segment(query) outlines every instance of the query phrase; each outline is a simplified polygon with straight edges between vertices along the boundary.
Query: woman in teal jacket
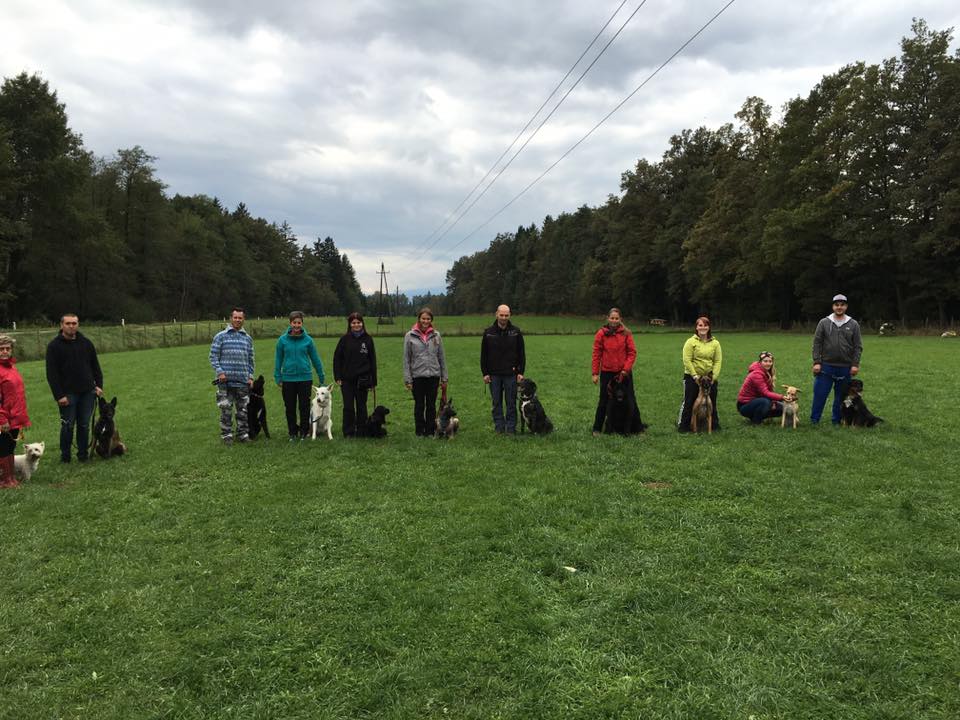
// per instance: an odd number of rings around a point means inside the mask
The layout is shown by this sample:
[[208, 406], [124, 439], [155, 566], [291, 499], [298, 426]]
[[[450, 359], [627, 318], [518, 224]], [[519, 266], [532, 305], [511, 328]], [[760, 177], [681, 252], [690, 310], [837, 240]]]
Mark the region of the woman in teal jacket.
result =
[[[274, 379], [281, 388], [284, 402], [289, 436], [291, 441], [304, 438], [309, 434], [309, 407], [312, 384], [312, 366], [316, 371], [318, 378], [318, 384], [323, 385], [325, 380], [324, 370], [312, 339], [303, 328], [303, 312], [293, 311], [289, 315], [290, 327], [278, 340], [276, 345]], [[297, 406], [299, 406], [299, 425], [297, 421]]]

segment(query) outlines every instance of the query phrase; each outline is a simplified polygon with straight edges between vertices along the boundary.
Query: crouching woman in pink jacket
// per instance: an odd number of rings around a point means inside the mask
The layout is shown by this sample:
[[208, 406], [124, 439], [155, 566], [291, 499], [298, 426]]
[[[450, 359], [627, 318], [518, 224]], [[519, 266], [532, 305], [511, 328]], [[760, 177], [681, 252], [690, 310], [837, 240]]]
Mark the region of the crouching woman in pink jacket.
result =
[[782, 405], [783, 395], [773, 391], [776, 377], [772, 352], [760, 352], [758, 361], [752, 363], [737, 397], [737, 408], [739, 413], [748, 419], [753, 424], [760, 424], [765, 418], [781, 416], [783, 410]]

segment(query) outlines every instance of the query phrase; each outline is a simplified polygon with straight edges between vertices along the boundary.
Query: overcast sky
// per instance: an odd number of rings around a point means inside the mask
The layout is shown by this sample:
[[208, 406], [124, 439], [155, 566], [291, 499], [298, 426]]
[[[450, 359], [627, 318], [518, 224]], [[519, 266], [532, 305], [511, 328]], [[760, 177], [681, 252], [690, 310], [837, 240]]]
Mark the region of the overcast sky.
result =
[[[443, 290], [445, 273], [456, 257], [484, 248], [495, 235], [586, 204], [594, 207], [619, 190], [620, 175], [640, 158], [659, 159], [671, 135], [685, 128], [729, 123], [747, 96], [760, 95], [778, 111], [787, 99], [806, 94], [823, 75], [853, 61], [876, 62], [895, 54], [915, 15], [937, 29], [960, 26], [960, 4], [954, 0], [801, 0], [793, 2], [739, 0], [602, 127], [517, 202], [483, 228], [476, 230], [569, 148], [716, 13], [727, 0], [648, 0], [546, 125], [477, 205], [426, 254], [427, 240], [495, 162], [615, 10], [622, 0], [487, 0], [476, 2], [393, 0], [232, 0], [133, 2], [110, 0], [0, 0], [0, 72], [5, 78], [23, 71], [42, 74], [65, 104], [72, 129], [83, 136], [86, 148], [103, 157], [138, 144], [156, 158], [157, 175], [173, 193], [216, 195], [230, 209], [243, 201], [254, 215], [289, 224], [304, 243], [330, 235], [350, 257], [364, 290], [377, 289], [379, 262], [387, 265], [391, 288]], [[562, 93], [643, 0], [628, 0]]]

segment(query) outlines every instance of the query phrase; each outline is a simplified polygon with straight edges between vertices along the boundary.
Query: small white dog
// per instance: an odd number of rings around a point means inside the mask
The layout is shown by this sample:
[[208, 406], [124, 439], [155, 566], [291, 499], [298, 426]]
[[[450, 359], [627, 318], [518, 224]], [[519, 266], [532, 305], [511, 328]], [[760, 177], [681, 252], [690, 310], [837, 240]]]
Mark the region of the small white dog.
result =
[[311, 403], [310, 415], [311, 429], [311, 437], [314, 441], [319, 433], [325, 432], [328, 439], [332, 440], [332, 391], [333, 385], [328, 386], [313, 386], [314, 396]]
[[18, 480], [29, 481], [32, 475], [37, 469], [40, 459], [44, 453], [45, 446], [44, 442], [24, 444], [25, 454], [15, 456], [15, 475]]

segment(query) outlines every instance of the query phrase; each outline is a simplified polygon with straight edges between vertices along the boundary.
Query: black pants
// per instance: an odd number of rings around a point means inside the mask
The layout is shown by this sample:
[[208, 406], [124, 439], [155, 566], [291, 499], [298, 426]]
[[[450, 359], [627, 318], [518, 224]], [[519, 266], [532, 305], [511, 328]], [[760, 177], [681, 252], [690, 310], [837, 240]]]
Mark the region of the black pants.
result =
[[[699, 394], [699, 386], [690, 374], [684, 374], [683, 380], [684, 392], [684, 396], [678, 421], [678, 431], [683, 432], [690, 432], [690, 428], [693, 405]], [[713, 406], [712, 420], [713, 430], [715, 431], [720, 429], [717, 400], [718, 383], [714, 382], [711, 388], [710, 395]]]
[[0, 433], [0, 457], [5, 457], [15, 454], [16, 443], [20, 430], [17, 428], [12, 428], [6, 432]]
[[[282, 395], [285, 407], [285, 412], [288, 429], [289, 437], [306, 437], [309, 433], [310, 428], [309, 417], [310, 395], [312, 387], [312, 380], [295, 382], [283, 381], [282, 386]], [[297, 412], [299, 408], [299, 425], [297, 421]]]
[[[607, 371], [601, 371], [599, 378], [599, 394], [598, 405], [596, 409], [593, 428], [593, 432], [602, 432], [606, 416], [606, 410], [608, 402], [608, 395], [607, 393], [609, 382], [619, 374], [619, 372]], [[628, 393], [633, 394], [632, 373], [627, 375], [623, 382], [627, 384]]]
[[436, 429], [436, 402], [440, 380], [440, 377], [415, 377], [412, 382], [412, 393], [414, 401], [414, 409], [415, 431], [417, 436], [430, 436], [434, 434]]
[[358, 388], [358, 378], [352, 379], [343, 379], [340, 387], [343, 401], [342, 418], [342, 431], [344, 437], [362, 436], [365, 434], [367, 418], [367, 404], [368, 388]]

